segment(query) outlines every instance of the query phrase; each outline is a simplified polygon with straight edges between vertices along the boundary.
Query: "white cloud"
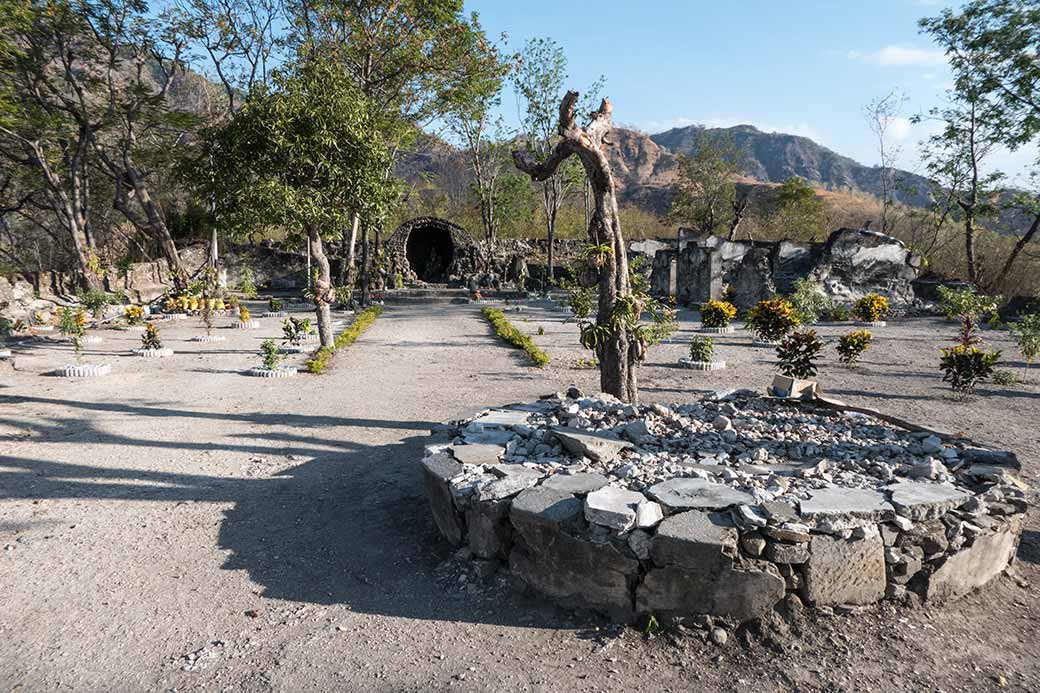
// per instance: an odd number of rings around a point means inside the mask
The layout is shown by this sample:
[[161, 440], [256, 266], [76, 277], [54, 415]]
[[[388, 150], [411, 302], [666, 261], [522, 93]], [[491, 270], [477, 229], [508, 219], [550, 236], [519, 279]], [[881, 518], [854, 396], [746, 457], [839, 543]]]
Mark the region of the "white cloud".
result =
[[943, 66], [947, 64], [947, 58], [941, 50], [932, 50], [892, 44], [872, 52], [849, 51], [847, 55], [849, 59], [887, 67], [926, 66], [924, 67]]
[[904, 117], [896, 116], [889, 122], [887, 134], [893, 141], [898, 142], [906, 140], [909, 136], [913, 125], [910, 120]]

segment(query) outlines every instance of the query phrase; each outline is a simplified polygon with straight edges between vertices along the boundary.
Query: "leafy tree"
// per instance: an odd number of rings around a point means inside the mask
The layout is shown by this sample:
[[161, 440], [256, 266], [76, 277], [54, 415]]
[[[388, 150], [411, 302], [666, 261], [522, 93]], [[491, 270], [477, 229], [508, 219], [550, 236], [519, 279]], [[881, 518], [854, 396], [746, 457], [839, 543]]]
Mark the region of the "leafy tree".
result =
[[738, 195], [734, 179], [742, 170], [746, 157], [731, 135], [711, 136], [702, 128], [696, 132], [693, 155], [679, 155], [679, 178], [675, 185], [675, 192], [670, 213], [673, 219], [693, 225], [701, 235], [718, 234], [720, 229], [725, 229], [728, 239], [733, 240], [742, 217], [747, 207], [747, 195]]
[[312, 291], [322, 347], [333, 343], [329, 306], [337, 300], [323, 241], [337, 236], [352, 213], [360, 212], [363, 218], [383, 215], [391, 195], [383, 176], [392, 159], [377, 128], [372, 106], [349, 75], [322, 54], [304, 50], [297, 65], [275, 77], [273, 90], [253, 93], [235, 119], [209, 133], [197, 165], [213, 165], [212, 173], [199, 177], [212, 182], [218, 217], [234, 234], [245, 235], [258, 226], [283, 229], [293, 241], [305, 239], [318, 270]]
[[816, 194], [815, 190], [802, 178], [795, 176], [789, 178], [776, 190], [769, 215], [769, 222], [781, 236], [792, 238], [815, 239], [825, 233], [825, 203]]

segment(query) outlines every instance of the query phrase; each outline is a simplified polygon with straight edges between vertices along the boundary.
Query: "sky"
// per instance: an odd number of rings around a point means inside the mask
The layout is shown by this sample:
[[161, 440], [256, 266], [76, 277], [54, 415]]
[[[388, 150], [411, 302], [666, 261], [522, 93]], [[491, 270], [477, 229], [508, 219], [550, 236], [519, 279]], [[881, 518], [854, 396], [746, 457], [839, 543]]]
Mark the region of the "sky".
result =
[[[936, 0], [771, 0], [706, 1], [702, 0], [466, 0], [467, 11], [475, 11], [490, 36], [507, 33], [509, 51], [517, 51], [531, 37], [551, 37], [562, 46], [568, 58], [569, 84], [580, 91], [602, 74], [607, 79], [604, 94], [614, 102], [614, 123], [651, 133], [693, 124], [720, 127], [749, 123], [763, 130], [802, 135], [867, 165], [879, 164], [876, 142], [863, 115], [863, 105], [894, 90], [906, 96], [901, 118], [893, 124], [890, 144], [902, 149], [897, 167], [919, 171], [918, 144], [937, 126], [933, 123], [910, 124], [910, 117], [942, 104], [953, 79], [942, 51], [917, 28], [917, 20], [953, 3]], [[994, 153], [991, 163], [1020, 180], [1038, 153], [1034, 150]], [[515, 122], [516, 106], [512, 90], [506, 89], [504, 113]]]

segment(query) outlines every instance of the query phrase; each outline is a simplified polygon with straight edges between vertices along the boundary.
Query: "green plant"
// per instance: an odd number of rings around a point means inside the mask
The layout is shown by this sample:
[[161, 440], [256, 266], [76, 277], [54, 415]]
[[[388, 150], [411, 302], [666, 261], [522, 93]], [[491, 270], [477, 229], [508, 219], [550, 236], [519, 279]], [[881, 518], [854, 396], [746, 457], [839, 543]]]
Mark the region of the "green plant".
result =
[[246, 306], [240, 304], [239, 309], [239, 322], [244, 323], [249, 322], [251, 318], [250, 312]]
[[255, 276], [253, 270], [248, 267], [243, 267], [240, 271], [240, 276], [239, 291], [248, 299], [256, 299], [258, 291], [255, 282]]
[[803, 324], [813, 324], [817, 322], [828, 304], [828, 297], [822, 292], [818, 283], [807, 277], [795, 280], [793, 293], [791, 294], [790, 301], [799, 320]]
[[944, 372], [943, 382], [949, 382], [953, 390], [960, 393], [967, 394], [974, 392], [976, 384], [991, 377], [1001, 355], [999, 351], [984, 351], [973, 345], [959, 344], [955, 346], [941, 349], [940, 369]]
[[537, 330], [537, 335], [540, 336], [544, 336], [545, 334], [545, 330], [543, 326], [539, 326]]
[[852, 309], [852, 314], [855, 318], [864, 322], [875, 322], [883, 320], [886, 318], [890, 309], [888, 299], [875, 293], [871, 293], [862, 297], [856, 301]]
[[710, 337], [702, 337], [696, 336], [692, 338], [689, 349], [690, 360], [697, 362], [709, 362], [713, 361], [714, 355], [714, 340]]
[[866, 351], [873, 339], [872, 333], [866, 330], [858, 330], [842, 336], [838, 339], [837, 350], [841, 363], [850, 367], [856, 364], [863, 353]]
[[153, 322], [146, 325], [146, 330], [142, 335], [142, 345], [143, 349], [152, 350], [162, 349], [162, 343], [157, 326]]
[[311, 326], [311, 322], [309, 318], [301, 318], [289, 317], [283, 321], [282, 327], [283, 331], [283, 341], [288, 344], [294, 346], [299, 346], [305, 336], [313, 334], [313, 330]]
[[1035, 358], [1040, 355], [1040, 313], [1035, 313], [1022, 316], [1020, 321], [1009, 325], [1010, 332], [1026, 362], [1025, 368], [1027, 372]]
[[850, 309], [846, 305], [839, 304], [829, 299], [821, 314], [822, 319], [829, 322], [843, 322], [848, 321], [852, 318]]
[[736, 315], [737, 311], [736, 307], [730, 302], [711, 299], [700, 306], [701, 320], [703, 326], [707, 328], [718, 328], [727, 327]]
[[336, 337], [332, 346], [325, 346], [319, 349], [312, 358], [305, 362], [305, 366], [310, 373], [318, 374], [325, 370], [336, 351], [354, 343], [382, 312], [382, 306], [370, 306], [357, 314], [353, 322], [342, 332]]
[[82, 293], [78, 297], [79, 302], [88, 310], [95, 319], [100, 319], [103, 313], [104, 307], [114, 302], [114, 297], [103, 291], [96, 289], [92, 289]]
[[547, 354], [538, 347], [529, 336], [523, 333], [511, 324], [500, 309], [484, 308], [481, 312], [484, 317], [492, 326], [497, 336], [508, 343], [526, 352], [535, 366], [542, 367], [548, 364], [550, 360]]
[[574, 363], [573, 368], [581, 370], [588, 369], [598, 369], [599, 365], [598, 359], [592, 358], [577, 358]]
[[746, 324], [761, 340], [773, 342], [778, 341], [797, 327], [800, 323], [792, 305], [787, 300], [780, 297], [776, 297], [771, 299], [763, 300], [750, 309], [745, 319]]
[[613, 254], [613, 250], [609, 244], [600, 244], [596, 245], [589, 245], [584, 248], [582, 252], [582, 256], [587, 267], [593, 268], [597, 269], [603, 267]]
[[1012, 371], [1008, 370], [995, 370], [992, 376], [993, 382], [998, 385], [1005, 386], [1012, 386], [1018, 384], [1019, 381]]
[[259, 353], [262, 363], [262, 368], [269, 370], [277, 370], [281, 355], [273, 339], [265, 339], [261, 344]]
[[124, 308], [124, 318], [126, 321], [127, 325], [134, 326], [139, 325], [143, 322], [144, 316], [144, 310], [141, 306], [131, 305]]
[[960, 346], [969, 347], [982, 341], [978, 334], [978, 320], [985, 314], [995, 312], [999, 303], [1003, 300], [1001, 296], [987, 296], [977, 293], [973, 287], [956, 290], [941, 285], [938, 290], [941, 308], [948, 318], [960, 320], [961, 326], [957, 341]]
[[776, 352], [779, 359], [779, 369], [782, 374], [789, 377], [802, 379], [814, 377], [818, 371], [815, 362], [823, 348], [823, 344], [813, 329], [794, 332], [786, 336], [777, 347]]
[[278, 312], [282, 310], [284, 305], [282, 300], [271, 297], [268, 301], [268, 308], [270, 312]]
[[62, 308], [59, 318], [59, 322], [58, 327], [61, 334], [73, 342], [76, 362], [80, 363], [82, 346], [81, 341], [85, 333], [86, 315], [82, 310], [74, 311], [68, 306]]

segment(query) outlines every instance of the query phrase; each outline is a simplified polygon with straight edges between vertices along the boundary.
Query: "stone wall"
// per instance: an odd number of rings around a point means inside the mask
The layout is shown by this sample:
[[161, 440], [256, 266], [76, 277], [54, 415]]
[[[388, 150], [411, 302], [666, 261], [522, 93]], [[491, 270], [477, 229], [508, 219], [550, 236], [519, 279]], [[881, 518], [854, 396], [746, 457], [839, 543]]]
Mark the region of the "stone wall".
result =
[[665, 296], [666, 287], [674, 286], [678, 301], [694, 304], [721, 297], [724, 284], [732, 288], [735, 304], [740, 308], [748, 308], [760, 300], [779, 294], [791, 294], [796, 279], [810, 277], [819, 283], [825, 293], [839, 301], [851, 302], [868, 293], [878, 292], [900, 305], [914, 300], [913, 284], [920, 270], [920, 258], [910, 252], [902, 242], [890, 236], [863, 229], [840, 229], [833, 232], [825, 243], [803, 244], [785, 240], [776, 242], [728, 241], [713, 235], [699, 242], [689, 241], [678, 253], [674, 248], [660, 249], [655, 257], [652, 286], [657, 295]]

